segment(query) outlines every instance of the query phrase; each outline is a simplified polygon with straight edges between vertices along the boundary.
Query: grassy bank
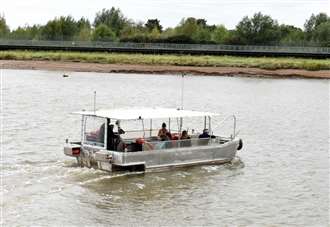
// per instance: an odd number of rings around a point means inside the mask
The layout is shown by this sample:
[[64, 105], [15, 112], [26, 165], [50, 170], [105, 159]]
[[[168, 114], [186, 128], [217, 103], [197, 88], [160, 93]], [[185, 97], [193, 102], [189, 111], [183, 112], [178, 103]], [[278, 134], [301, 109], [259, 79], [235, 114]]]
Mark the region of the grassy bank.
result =
[[91, 63], [126, 64], [162, 65], [189, 66], [200, 66], [223, 67], [234, 67], [257, 68], [274, 70], [277, 69], [294, 69], [317, 70], [330, 70], [330, 63], [329, 59], [308, 59], [283, 57], [279, 58], [263, 57], [247, 57], [225, 56], [202, 56], [180, 55], [156, 55], [134, 54], [109, 53], [103, 52], [78, 52], [56, 51], [0, 51], [0, 60], [37, 60], [58, 61], [81, 62]]

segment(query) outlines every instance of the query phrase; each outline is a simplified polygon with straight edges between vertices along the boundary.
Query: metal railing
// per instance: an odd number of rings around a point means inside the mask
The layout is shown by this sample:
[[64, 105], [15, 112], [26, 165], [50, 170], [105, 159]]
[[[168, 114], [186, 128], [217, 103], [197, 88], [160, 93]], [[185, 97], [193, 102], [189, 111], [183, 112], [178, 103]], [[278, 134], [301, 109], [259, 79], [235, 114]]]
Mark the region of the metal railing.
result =
[[235, 115], [231, 115], [229, 116], [224, 119], [219, 123], [215, 123], [218, 124], [211, 130], [216, 131], [216, 129], [217, 129], [230, 119], [234, 120], [233, 121], [233, 134], [229, 136], [231, 137], [229, 138], [235, 139], [235, 138], [238, 134], [240, 132], [236, 131], [236, 124], [237, 120]]
[[272, 53], [299, 53], [322, 54], [330, 54], [330, 47], [317, 47], [295, 46], [269, 46], [247, 45], [231, 45], [211, 44], [183, 44], [161, 43], [146, 43], [114, 42], [71, 41], [55, 41], [33, 40], [0, 40], [0, 46], [31, 47], [52, 47], [77, 49], [79, 48], [94, 49], [98, 49], [102, 50], [106, 49], [113, 50], [119, 49], [132, 50], [151, 50], [158, 51], [156, 50], [179, 51], [196, 51], [217, 52], [221, 51], [226, 52], [234, 51], [239, 52]]
[[143, 151], [160, 150], [166, 149], [181, 148], [188, 147], [207, 146], [218, 145], [225, 142], [225, 141], [229, 141], [229, 139], [227, 139], [219, 137], [213, 137], [215, 138], [209, 137], [211, 138], [195, 138], [180, 140], [171, 140], [163, 141], [145, 142], [142, 147], [143, 147]]

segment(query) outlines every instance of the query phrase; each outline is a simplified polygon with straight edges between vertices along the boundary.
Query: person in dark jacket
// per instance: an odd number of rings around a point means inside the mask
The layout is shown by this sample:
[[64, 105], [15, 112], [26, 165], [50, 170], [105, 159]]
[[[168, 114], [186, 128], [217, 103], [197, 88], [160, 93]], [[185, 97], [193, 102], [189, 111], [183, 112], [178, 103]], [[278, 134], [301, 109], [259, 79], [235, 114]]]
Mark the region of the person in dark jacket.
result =
[[119, 136], [121, 134], [125, 134], [125, 131], [121, 128], [120, 124], [120, 120], [117, 120], [115, 124], [117, 125], [118, 131]]
[[112, 125], [111, 123], [108, 128], [107, 135], [107, 150], [115, 150], [115, 135], [113, 131], [114, 127], [113, 123]]
[[205, 138], [215, 138], [217, 137], [213, 135], [209, 135], [209, 130], [208, 129], [204, 129], [202, 134], [199, 135], [199, 137], [200, 139]]
[[199, 139], [201, 140], [198, 141], [199, 145], [208, 145], [210, 137], [211, 138], [215, 138], [215, 136], [213, 135], [209, 135], [209, 133], [208, 129], [204, 129], [202, 134], [199, 135]]

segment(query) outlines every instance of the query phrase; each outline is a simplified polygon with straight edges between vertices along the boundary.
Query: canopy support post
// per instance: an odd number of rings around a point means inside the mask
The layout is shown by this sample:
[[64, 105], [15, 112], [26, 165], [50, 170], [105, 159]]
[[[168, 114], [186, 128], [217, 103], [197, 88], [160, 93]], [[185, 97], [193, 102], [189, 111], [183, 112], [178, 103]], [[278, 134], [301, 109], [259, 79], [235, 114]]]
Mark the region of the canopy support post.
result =
[[141, 118], [143, 130], [143, 138], [145, 138], [145, 131], [144, 120], [142, 119]]
[[152, 119], [150, 119], [150, 138], [152, 135]]
[[83, 143], [84, 137], [84, 133], [85, 129], [84, 124], [85, 117], [86, 116], [82, 115], [81, 124], [81, 140]]

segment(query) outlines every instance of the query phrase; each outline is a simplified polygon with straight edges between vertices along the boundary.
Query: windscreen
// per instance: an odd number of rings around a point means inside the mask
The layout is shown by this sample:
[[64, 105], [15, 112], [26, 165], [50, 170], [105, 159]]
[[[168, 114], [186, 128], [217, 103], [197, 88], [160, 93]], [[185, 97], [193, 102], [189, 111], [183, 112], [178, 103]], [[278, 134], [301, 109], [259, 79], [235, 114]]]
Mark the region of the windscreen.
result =
[[85, 118], [84, 137], [84, 143], [96, 146], [104, 147], [105, 129], [105, 120], [104, 118], [94, 117], [87, 117]]

